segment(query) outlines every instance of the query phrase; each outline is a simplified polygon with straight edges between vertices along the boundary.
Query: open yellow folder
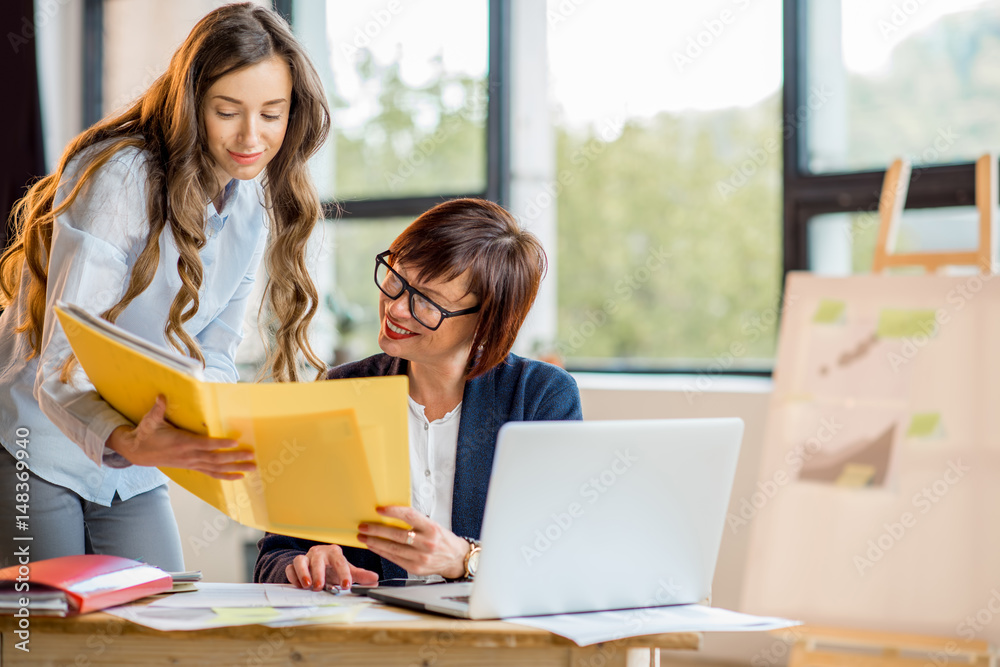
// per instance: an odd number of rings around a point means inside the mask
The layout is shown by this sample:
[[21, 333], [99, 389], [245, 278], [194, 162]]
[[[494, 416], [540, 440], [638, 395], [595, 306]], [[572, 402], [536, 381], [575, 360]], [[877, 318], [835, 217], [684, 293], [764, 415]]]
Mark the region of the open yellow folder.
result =
[[294, 383], [212, 383], [201, 380], [201, 366], [197, 361], [162, 349], [73, 305], [60, 303], [55, 310], [77, 359], [104, 400], [136, 424], [153, 405], [159, 393], [167, 398], [167, 419], [177, 427], [210, 436], [232, 438], [255, 452], [257, 471], [235, 481], [218, 480], [196, 471], [162, 468], [173, 481], [242, 524], [291, 536], [353, 546], [365, 546], [356, 540], [357, 524], [364, 521], [405, 525], [379, 516], [374, 509], [381, 505], [410, 505], [410, 490], [407, 409], [407, 380], [405, 376], [363, 378]]

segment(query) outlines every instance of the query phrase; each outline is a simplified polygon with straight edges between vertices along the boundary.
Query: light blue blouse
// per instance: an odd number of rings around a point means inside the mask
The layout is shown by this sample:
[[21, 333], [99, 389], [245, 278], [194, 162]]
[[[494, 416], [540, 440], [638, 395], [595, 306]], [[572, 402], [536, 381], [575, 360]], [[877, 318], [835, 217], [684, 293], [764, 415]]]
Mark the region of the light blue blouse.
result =
[[[124, 294], [133, 265], [146, 242], [148, 227], [145, 166], [148, 155], [134, 147], [118, 151], [86, 184], [69, 210], [56, 217], [51, 246], [41, 355], [28, 359], [31, 349], [26, 335], [15, 333], [25, 316], [28, 269], [23, 270], [18, 300], [0, 315], [0, 441], [11, 454], [19, 448], [14, 441], [27, 439], [29, 469], [44, 480], [69, 488], [85, 499], [109, 507], [116, 492], [124, 500], [163, 484], [167, 478], [155, 468], [128, 465], [122, 457], [104, 447], [112, 429], [132, 423], [101, 399], [79, 366], [70, 385], [61, 382], [58, 375], [71, 349], [52, 309], [58, 300], [74, 303], [97, 315], [116, 304]], [[183, 326], [198, 343], [206, 359], [206, 381], [236, 382], [235, 352], [242, 338], [242, 322], [268, 236], [263, 191], [256, 181], [230, 181], [221, 214], [211, 202], [207, 206], [207, 243], [200, 253], [204, 271], [198, 313]], [[169, 307], [181, 284], [177, 271], [178, 252], [167, 225], [159, 236], [159, 263], [152, 282], [118, 317], [117, 325], [167, 349], [172, 349], [163, 334]], [[79, 157], [69, 163], [55, 201], [62, 201], [75, 183], [82, 165]]]

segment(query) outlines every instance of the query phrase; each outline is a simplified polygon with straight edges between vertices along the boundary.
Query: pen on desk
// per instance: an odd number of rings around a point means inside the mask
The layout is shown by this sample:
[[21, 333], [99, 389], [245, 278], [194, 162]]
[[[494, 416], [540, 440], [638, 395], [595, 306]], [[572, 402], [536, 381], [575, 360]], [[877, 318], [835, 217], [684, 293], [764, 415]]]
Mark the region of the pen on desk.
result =
[[324, 588], [325, 591], [335, 595], [340, 595], [348, 592], [351, 590], [348, 588], [344, 588], [340, 586], [332, 584], [327, 584]]

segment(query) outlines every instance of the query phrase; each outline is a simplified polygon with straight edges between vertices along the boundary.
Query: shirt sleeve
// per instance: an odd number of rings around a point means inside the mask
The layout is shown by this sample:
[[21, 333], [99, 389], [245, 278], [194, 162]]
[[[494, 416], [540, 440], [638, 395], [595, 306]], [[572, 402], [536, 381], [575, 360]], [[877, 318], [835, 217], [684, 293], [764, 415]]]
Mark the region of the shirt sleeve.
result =
[[132, 423], [100, 398], [83, 370], [78, 365], [69, 384], [60, 380], [63, 364], [72, 351], [53, 309], [59, 300], [78, 305], [91, 313], [100, 314], [118, 302], [124, 293], [130, 273], [129, 256], [143, 247], [148, 229], [143, 182], [136, 173], [137, 164], [115, 156], [99, 169], [85, 185], [72, 205], [55, 219], [49, 255], [45, 318], [34, 395], [43, 413], [68, 437], [79, 445], [87, 456], [99, 465], [103, 462], [114, 467], [129, 465], [125, 459], [104, 445], [114, 428]]
[[[286, 567], [291, 564], [297, 555], [305, 555], [312, 546], [320, 545], [324, 543], [271, 533], [267, 533], [258, 543], [258, 555], [254, 570], [254, 583], [271, 583], [284, 584], [289, 583], [285, 573]], [[343, 553], [349, 564], [378, 573], [381, 580], [384, 576], [381, 558], [369, 550], [347, 546], [341, 546]]]
[[235, 362], [236, 351], [243, 338], [243, 323], [249, 300], [252, 294], [256, 276], [266, 247], [267, 232], [262, 228], [259, 240], [247, 271], [238, 287], [224, 308], [196, 337], [205, 359], [205, 380], [212, 382], [238, 382], [238, 373]]

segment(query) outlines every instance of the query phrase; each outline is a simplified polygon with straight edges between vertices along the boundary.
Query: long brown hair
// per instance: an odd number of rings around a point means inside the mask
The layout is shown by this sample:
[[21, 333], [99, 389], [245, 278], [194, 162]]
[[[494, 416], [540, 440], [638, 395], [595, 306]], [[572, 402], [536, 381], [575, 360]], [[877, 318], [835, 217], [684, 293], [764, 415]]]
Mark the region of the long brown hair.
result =
[[479, 377], [499, 364], [506, 358], [535, 299], [546, 267], [546, 255], [538, 237], [521, 227], [511, 214], [502, 207], [486, 200], [463, 198], [444, 202], [425, 212], [406, 228], [390, 245], [391, 263], [402, 262], [415, 268], [418, 281], [455, 279], [469, 271], [469, 292], [477, 297], [481, 306], [479, 324], [474, 335], [466, 379]]
[[[266, 169], [263, 188], [270, 203], [270, 241], [266, 259], [269, 280], [264, 290], [271, 310], [276, 346], [269, 350], [270, 376], [279, 381], [298, 380], [297, 356], [300, 351], [317, 370], [325, 367], [309, 346], [306, 330], [318, 306], [318, 295], [305, 263], [307, 241], [321, 213], [318, 194], [309, 176], [306, 161], [324, 143], [330, 128], [330, 117], [320, 78], [286, 23], [276, 12], [248, 3], [223, 6], [201, 19], [174, 55], [166, 72], [137, 100], [124, 111], [99, 122], [75, 138], [64, 152], [55, 171], [35, 183], [10, 214], [17, 233], [14, 242], [0, 259], [0, 305], [7, 307], [15, 300], [23, 269], [30, 271], [25, 319], [17, 331], [28, 336], [34, 355], [40, 354], [50, 247], [55, 217], [70, 207], [88, 180], [117, 152], [132, 145], [146, 151], [148, 238], [132, 269], [124, 297], [101, 316], [112, 322], [150, 285], [158, 266], [160, 233], [168, 226], [179, 253], [177, 269], [182, 285], [170, 306], [164, 334], [174, 348], [205, 363], [199, 345], [182, 327], [198, 310], [203, 271], [199, 250], [206, 244], [206, 207], [219, 188], [208, 149], [201, 110], [206, 91], [222, 76], [276, 56], [288, 62], [293, 82], [288, 124], [283, 144]], [[57, 206], [54, 199], [69, 161], [103, 141], [105, 145], [87, 152], [87, 162], [71, 191]], [[72, 356], [63, 368], [63, 380], [67, 380], [74, 361]]]

